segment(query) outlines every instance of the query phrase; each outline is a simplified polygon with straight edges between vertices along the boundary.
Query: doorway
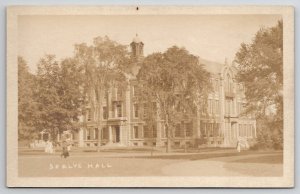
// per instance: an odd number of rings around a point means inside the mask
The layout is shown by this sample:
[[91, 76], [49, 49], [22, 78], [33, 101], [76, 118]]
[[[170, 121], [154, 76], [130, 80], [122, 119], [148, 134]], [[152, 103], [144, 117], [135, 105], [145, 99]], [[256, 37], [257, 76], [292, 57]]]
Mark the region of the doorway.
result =
[[113, 126], [113, 130], [112, 132], [113, 134], [112, 133], [113, 137], [113, 142], [115, 143], [119, 143], [120, 141], [120, 126], [116, 125], [117, 126]]

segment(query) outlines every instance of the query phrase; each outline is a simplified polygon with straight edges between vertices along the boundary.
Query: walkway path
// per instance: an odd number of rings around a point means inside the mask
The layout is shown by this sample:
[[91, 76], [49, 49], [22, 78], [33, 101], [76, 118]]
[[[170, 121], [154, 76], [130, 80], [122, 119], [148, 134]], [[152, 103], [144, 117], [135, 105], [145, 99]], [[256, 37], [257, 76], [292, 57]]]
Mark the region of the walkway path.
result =
[[[258, 163], [236, 162], [240, 159], [247, 159], [259, 157], [262, 155], [252, 155], [250, 156], [238, 156], [230, 157], [214, 158], [202, 160], [188, 161], [180, 162], [171, 164], [162, 168], [163, 175], [174, 176], [282, 176], [283, 170], [283, 165], [281, 164]], [[267, 154], [263, 156], [275, 156], [279, 154]]]

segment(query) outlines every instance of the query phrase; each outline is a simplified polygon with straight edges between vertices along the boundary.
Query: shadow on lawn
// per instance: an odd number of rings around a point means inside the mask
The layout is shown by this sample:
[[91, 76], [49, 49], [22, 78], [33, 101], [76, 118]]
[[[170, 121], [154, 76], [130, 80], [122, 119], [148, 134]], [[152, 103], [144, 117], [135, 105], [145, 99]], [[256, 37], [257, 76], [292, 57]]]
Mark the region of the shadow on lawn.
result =
[[264, 156], [254, 157], [243, 159], [235, 160], [229, 162], [231, 163], [259, 163], [276, 164], [283, 164], [283, 155], [281, 154], [275, 154], [277, 155], [272, 155]]

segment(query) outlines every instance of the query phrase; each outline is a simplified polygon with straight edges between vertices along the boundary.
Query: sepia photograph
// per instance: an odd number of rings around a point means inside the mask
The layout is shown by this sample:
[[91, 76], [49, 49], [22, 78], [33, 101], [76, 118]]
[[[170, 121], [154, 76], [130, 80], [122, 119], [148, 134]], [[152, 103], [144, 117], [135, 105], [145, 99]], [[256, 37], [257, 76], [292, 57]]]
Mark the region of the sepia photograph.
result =
[[138, 7], [134, 6], [112, 7], [45, 7], [29, 7], [15, 6], [8, 8], [7, 17], [8, 51], [7, 74], [7, 161], [8, 186], [97, 187], [233, 187], [292, 187], [294, 179], [294, 92], [293, 7], [284, 6], [199, 7]]

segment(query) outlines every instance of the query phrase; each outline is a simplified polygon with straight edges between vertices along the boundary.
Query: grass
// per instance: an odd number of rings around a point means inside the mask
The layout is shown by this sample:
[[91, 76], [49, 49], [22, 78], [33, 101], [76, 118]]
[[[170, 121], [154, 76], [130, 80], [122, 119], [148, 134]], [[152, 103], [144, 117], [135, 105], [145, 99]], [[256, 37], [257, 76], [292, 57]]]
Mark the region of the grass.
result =
[[[97, 176], [97, 177], [104, 176], [166, 176], [164, 169], [173, 165], [172, 174], [178, 170], [178, 165], [181, 166], [185, 163], [189, 166], [192, 162], [196, 168], [186, 168], [182, 168], [188, 176], [196, 174], [197, 165], [201, 166], [203, 171], [199, 172], [199, 176], [206, 176], [204, 170], [214, 168], [217, 175], [223, 173], [222, 168], [218, 165], [214, 165], [213, 161], [221, 162], [227, 170], [253, 176], [281, 176], [282, 172], [282, 151], [243, 151], [239, 153], [234, 149], [211, 148], [209, 149], [198, 149], [191, 153], [185, 153], [179, 150], [175, 150], [171, 153], [157, 152], [151, 157], [148, 149], [116, 149], [102, 150], [98, 153], [94, 152], [90, 153], [78, 149], [73, 152], [69, 158], [63, 159], [57, 155], [61, 153], [58, 151], [53, 155], [46, 154], [40, 149], [32, 150], [28, 149], [20, 150], [22, 155], [28, 155], [25, 157], [19, 157], [18, 163], [19, 167], [19, 176], [38, 177], [63, 177], [86, 176], [90, 177]], [[69, 169], [49, 170], [49, 164], [68, 164], [79, 163], [84, 167], [80, 169]], [[89, 163], [109, 163], [113, 168], [96, 169], [87, 167]], [[107, 152], [114, 152], [113, 157]], [[114, 158], [119, 152], [120, 156]], [[211, 172], [206, 175], [210, 176]], [[191, 152], [194, 150], [188, 150]]]
[[241, 156], [252, 155], [263, 154], [277, 153], [273, 151], [264, 152], [250, 151], [243, 151], [239, 153], [234, 150], [231, 151], [233, 152], [221, 153], [205, 153], [187, 154], [172, 154], [172, 153], [164, 155], [145, 156], [131, 156], [134, 158], [142, 158], [147, 159], [145, 158], [154, 159], [168, 159], [181, 160], [179, 159], [186, 160], [200, 160], [213, 158], [228, 157]]

